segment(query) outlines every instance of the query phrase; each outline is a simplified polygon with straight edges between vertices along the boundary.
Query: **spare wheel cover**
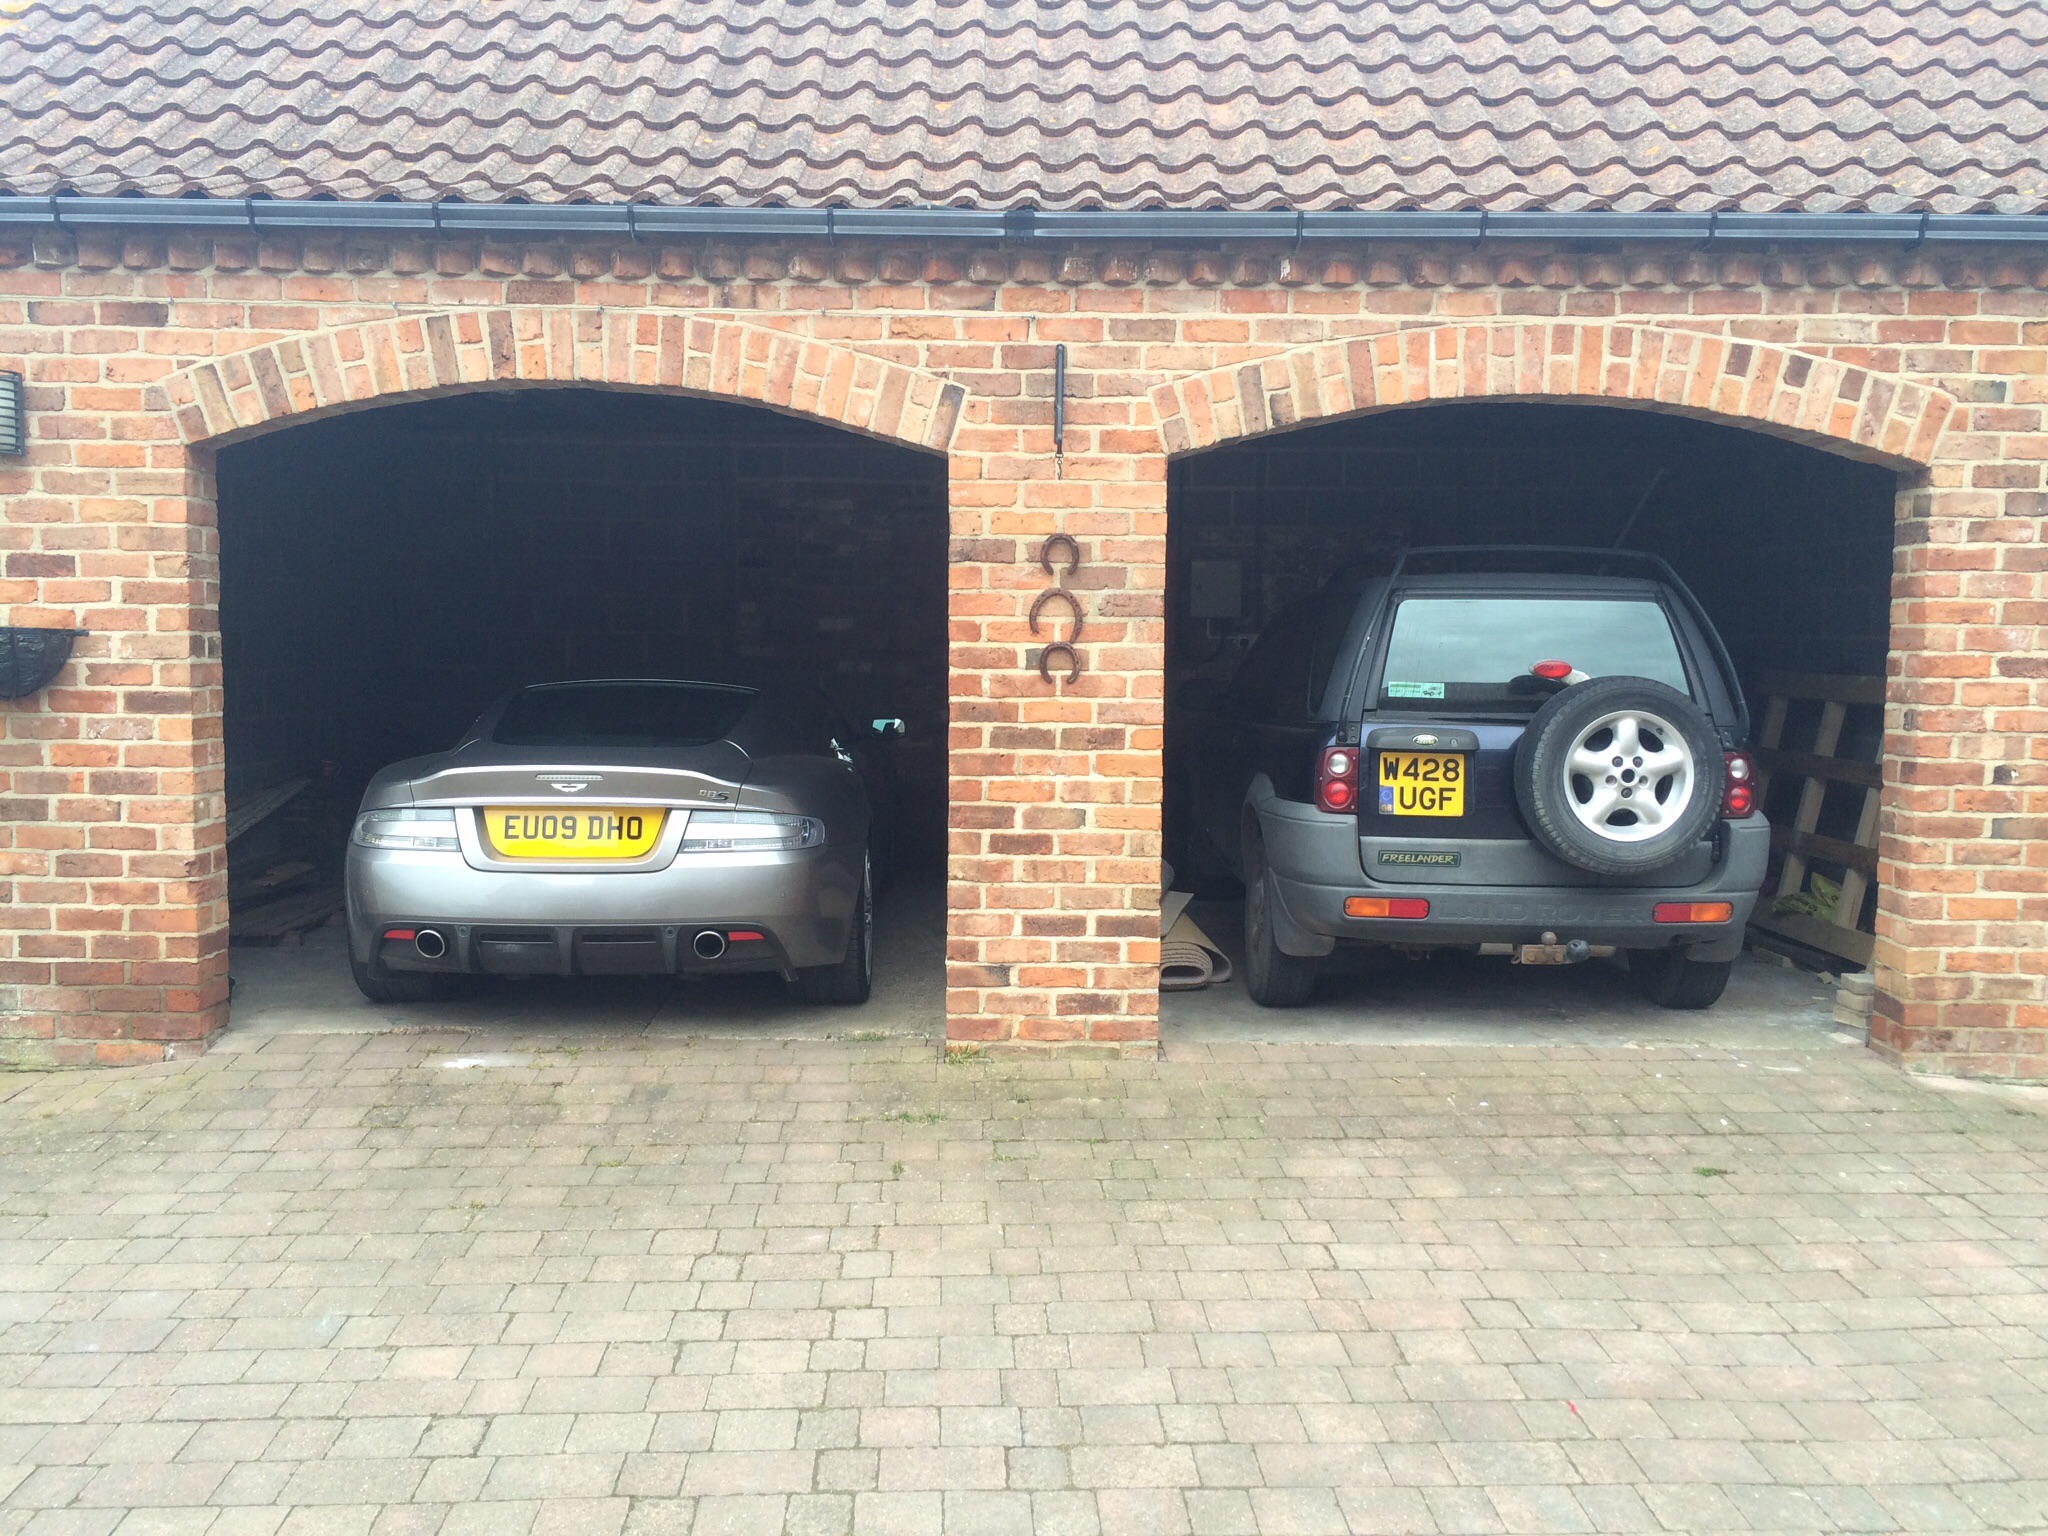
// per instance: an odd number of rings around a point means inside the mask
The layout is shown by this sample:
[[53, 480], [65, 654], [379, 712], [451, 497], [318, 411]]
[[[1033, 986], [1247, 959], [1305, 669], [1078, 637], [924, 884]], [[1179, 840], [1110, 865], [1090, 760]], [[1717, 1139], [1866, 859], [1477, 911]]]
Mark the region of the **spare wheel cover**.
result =
[[1725, 769], [1712, 728], [1692, 701], [1665, 684], [1642, 678], [1612, 676], [1569, 687], [1547, 703], [1532, 720], [1516, 757], [1516, 793], [1533, 836], [1548, 850], [1577, 867], [1604, 874], [1646, 873], [1676, 861], [1706, 832], [1719, 810]]

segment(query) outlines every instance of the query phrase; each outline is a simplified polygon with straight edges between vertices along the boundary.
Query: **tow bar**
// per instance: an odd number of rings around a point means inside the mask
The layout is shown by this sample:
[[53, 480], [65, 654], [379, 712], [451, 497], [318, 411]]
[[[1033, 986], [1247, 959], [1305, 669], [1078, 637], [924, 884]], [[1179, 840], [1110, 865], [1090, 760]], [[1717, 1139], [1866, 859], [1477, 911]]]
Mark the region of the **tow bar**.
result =
[[1609, 958], [1617, 952], [1613, 945], [1593, 945], [1583, 940], [1559, 941], [1555, 932], [1545, 932], [1540, 943], [1515, 945], [1509, 944], [1481, 944], [1478, 951], [1481, 955], [1508, 956], [1518, 965], [1567, 965], [1581, 963], [1594, 958]]

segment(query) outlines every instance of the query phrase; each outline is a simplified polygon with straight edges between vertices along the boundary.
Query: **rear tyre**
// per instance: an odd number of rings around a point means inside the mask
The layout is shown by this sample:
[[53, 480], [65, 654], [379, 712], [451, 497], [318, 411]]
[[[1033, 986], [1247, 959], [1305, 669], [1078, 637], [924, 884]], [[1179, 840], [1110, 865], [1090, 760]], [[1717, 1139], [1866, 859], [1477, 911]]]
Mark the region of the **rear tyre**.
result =
[[446, 999], [452, 995], [459, 978], [434, 974], [396, 973], [387, 970], [373, 961], [367, 964], [356, 959], [352, 952], [350, 961], [353, 980], [366, 1000], [382, 1005], [432, 1002]]
[[1629, 951], [1628, 966], [1632, 980], [1645, 997], [1663, 1007], [1678, 1010], [1702, 1010], [1710, 1007], [1723, 995], [1732, 971], [1733, 961], [1703, 961], [1691, 959], [1675, 949]]
[[864, 1004], [870, 996], [872, 983], [873, 909], [873, 881], [870, 871], [864, 863], [863, 877], [856, 908], [855, 920], [845, 957], [835, 965], [801, 969], [796, 973], [799, 989], [806, 1003], [829, 1006], [852, 1006]]
[[1262, 856], [1262, 849], [1254, 836], [1248, 839], [1245, 896], [1246, 988], [1255, 1004], [1281, 1009], [1306, 1005], [1313, 995], [1316, 973], [1313, 961], [1284, 953], [1277, 943], [1273, 918], [1276, 896]]

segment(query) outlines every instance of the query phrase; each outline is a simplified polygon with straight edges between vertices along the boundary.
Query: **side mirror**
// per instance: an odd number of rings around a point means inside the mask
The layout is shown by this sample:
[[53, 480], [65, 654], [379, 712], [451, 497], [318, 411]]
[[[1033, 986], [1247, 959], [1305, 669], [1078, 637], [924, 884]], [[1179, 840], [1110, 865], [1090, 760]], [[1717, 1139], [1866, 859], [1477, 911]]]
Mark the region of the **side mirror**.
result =
[[1225, 686], [1216, 679], [1209, 677], [1195, 677], [1185, 681], [1176, 690], [1175, 701], [1181, 709], [1212, 714], [1220, 710], [1226, 693]]
[[905, 720], [899, 718], [889, 717], [873, 719], [870, 726], [876, 735], [902, 737], [906, 732]]

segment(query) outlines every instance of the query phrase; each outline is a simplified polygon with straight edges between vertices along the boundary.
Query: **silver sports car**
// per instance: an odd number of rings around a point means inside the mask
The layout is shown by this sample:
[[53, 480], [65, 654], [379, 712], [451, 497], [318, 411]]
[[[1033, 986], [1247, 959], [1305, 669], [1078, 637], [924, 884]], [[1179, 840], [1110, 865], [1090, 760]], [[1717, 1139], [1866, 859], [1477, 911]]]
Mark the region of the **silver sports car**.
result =
[[859, 1004], [869, 996], [872, 948], [871, 800], [861, 774], [866, 748], [820, 697], [804, 689], [768, 690], [687, 681], [604, 680], [529, 686], [492, 706], [453, 750], [388, 766], [369, 784], [352, 832], [346, 880], [352, 966], [359, 989], [375, 1002], [419, 1001], [444, 994], [453, 978], [470, 974], [657, 974], [780, 971], [814, 1003]]

